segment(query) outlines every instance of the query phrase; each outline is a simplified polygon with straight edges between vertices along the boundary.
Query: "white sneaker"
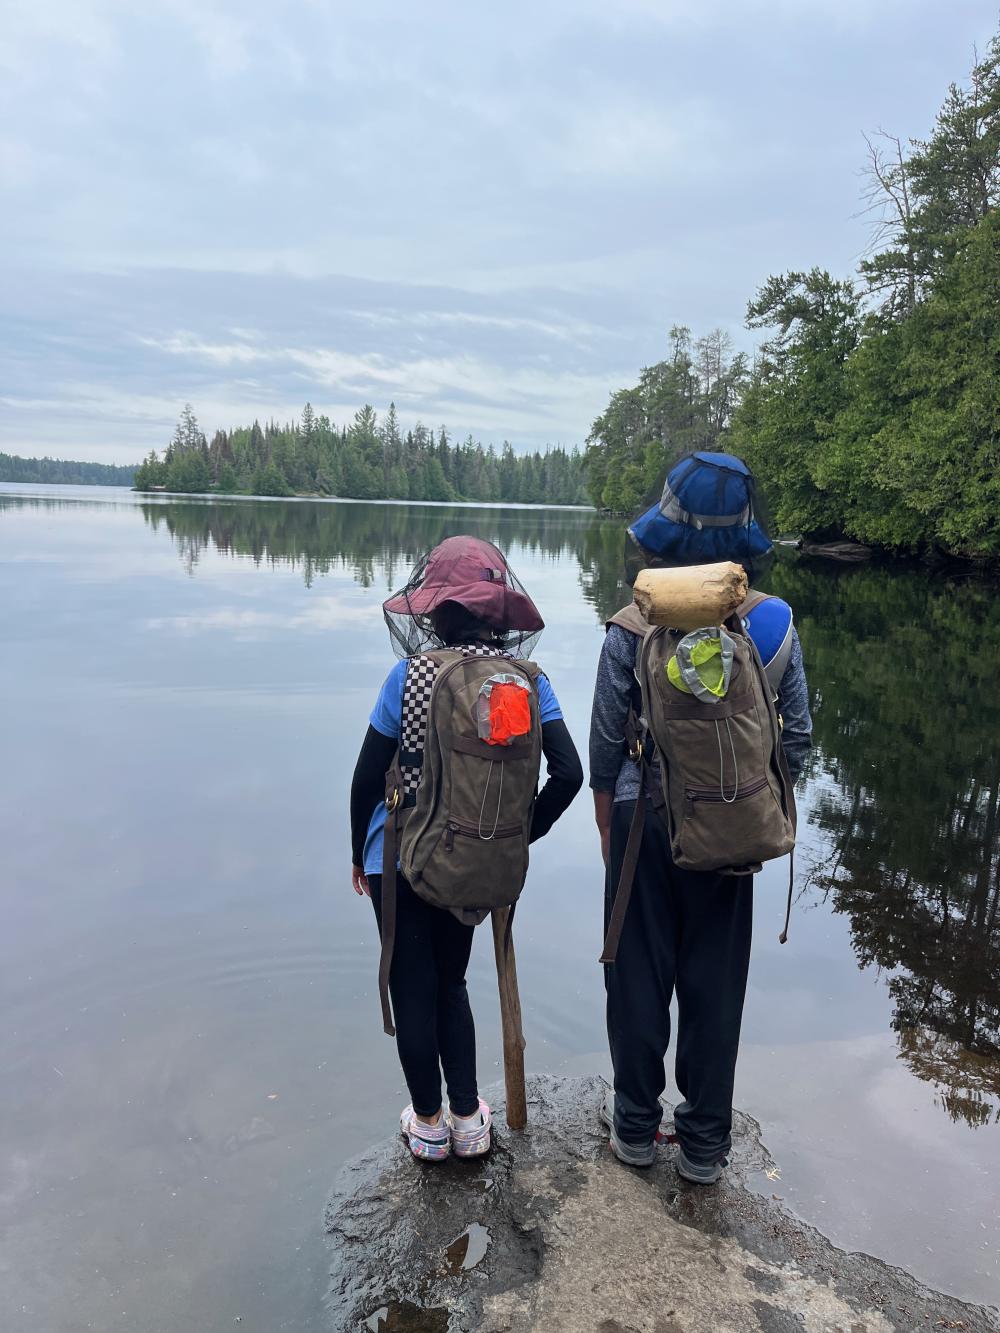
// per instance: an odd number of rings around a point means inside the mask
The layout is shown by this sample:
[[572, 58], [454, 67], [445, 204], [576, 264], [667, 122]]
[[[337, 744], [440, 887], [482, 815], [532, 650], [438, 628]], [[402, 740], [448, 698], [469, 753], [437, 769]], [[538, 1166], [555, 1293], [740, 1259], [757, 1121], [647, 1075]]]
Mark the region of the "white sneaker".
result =
[[468, 1117], [459, 1117], [449, 1108], [449, 1121], [451, 1129], [451, 1141], [454, 1154], [459, 1157], [473, 1157], [485, 1155], [491, 1147], [491, 1128], [492, 1122], [490, 1109], [486, 1102], [479, 1098], [479, 1111]]
[[448, 1117], [443, 1115], [437, 1125], [431, 1125], [417, 1118], [411, 1104], [403, 1110], [400, 1119], [401, 1133], [407, 1141], [411, 1153], [420, 1160], [439, 1161], [446, 1159], [451, 1153], [451, 1132]]

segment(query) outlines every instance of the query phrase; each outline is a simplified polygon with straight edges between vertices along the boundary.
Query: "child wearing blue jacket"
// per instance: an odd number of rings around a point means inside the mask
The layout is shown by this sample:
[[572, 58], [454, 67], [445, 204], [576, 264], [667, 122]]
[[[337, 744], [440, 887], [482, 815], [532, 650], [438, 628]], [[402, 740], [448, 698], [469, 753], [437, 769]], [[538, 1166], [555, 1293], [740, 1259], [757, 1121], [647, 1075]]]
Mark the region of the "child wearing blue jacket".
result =
[[[356, 893], [371, 897], [381, 934], [384, 829], [386, 824], [385, 775], [395, 756], [422, 742], [426, 724], [430, 668], [425, 653], [443, 648], [500, 657], [527, 657], [544, 624], [535, 606], [511, 572], [504, 556], [491, 542], [469, 536], [446, 538], [418, 564], [405, 588], [385, 602], [383, 609], [394, 645], [403, 658], [389, 672], [375, 702], [354, 775], [351, 794], [352, 884]], [[465, 980], [475, 925], [421, 899], [400, 873], [396, 879], [394, 944], [388, 982], [399, 1058], [411, 1099], [400, 1117], [401, 1130], [414, 1157], [437, 1162], [449, 1156], [476, 1157], [490, 1150], [491, 1115], [477, 1085], [475, 1028]], [[584, 780], [580, 761], [547, 676], [537, 675], [539, 722], [548, 778], [531, 805], [530, 841], [543, 836], [575, 797]], [[447, 1109], [442, 1102], [442, 1073], [448, 1094]]]

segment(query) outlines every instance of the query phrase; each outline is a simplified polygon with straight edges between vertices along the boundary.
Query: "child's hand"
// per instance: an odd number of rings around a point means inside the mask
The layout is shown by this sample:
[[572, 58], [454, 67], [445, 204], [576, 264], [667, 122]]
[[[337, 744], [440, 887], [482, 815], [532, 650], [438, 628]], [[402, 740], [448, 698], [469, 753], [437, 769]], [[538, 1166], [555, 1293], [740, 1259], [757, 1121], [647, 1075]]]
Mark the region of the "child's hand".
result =
[[370, 891], [367, 877], [362, 867], [356, 865], [352, 865], [351, 877], [352, 881], [352, 886], [356, 894], [360, 896], [365, 895], [370, 897]]

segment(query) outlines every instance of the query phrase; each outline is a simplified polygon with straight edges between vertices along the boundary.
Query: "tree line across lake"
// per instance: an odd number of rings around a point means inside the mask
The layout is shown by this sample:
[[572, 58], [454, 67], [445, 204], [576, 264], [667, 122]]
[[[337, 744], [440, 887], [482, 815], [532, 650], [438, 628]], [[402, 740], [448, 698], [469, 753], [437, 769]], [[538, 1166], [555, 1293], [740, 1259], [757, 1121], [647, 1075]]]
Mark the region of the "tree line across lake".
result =
[[588, 503], [581, 452], [558, 448], [518, 455], [506, 441], [499, 452], [468, 437], [454, 444], [443, 426], [437, 434], [420, 424], [403, 433], [393, 404], [380, 420], [371, 405], [358, 410], [351, 424], [340, 429], [306, 403], [300, 421], [281, 425], [276, 422], [216, 432], [209, 443], [188, 404], [162, 457], [153, 450], [135, 472], [135, 487], [141, 491], [161, 487], [170, 491], [240, 493], [269, 496], [328, 495], [359, 499], [461, 500], [561, 504]]
[[720, 331], [694, 342], [686, 328], [673, 329], [669, 358], [644, 370], [637, 385], [617, 392], [591, 429], [585, 458], [589, 493], [597, 506], [630, 513], [649, 498], [671, 463], [690, 449], [731, 449], [752, 464], [778, 530], [818, 537], [842, 536], [899, 551], [939, 550], [972, 557], [1000, 557], [1000, 38], [996, 36], [964, 86], [952, 85], [928, 140], [905, 140], [881, 132], [868, 141], [866, 208], [873, 222], [872, 246], [856, 277], [840, 279], [819, 267], [770, 277], [747, 307], [747, 325], [769, 334], [753, 361], [734, 353], [730, 339]]
[[136, 469], [134, 465], [121, 466], [99, 463], [45, 458], [27, 458], [0, 452], [0, 482], [8, 482], [38, 484], [99, 484], [131, 487]]

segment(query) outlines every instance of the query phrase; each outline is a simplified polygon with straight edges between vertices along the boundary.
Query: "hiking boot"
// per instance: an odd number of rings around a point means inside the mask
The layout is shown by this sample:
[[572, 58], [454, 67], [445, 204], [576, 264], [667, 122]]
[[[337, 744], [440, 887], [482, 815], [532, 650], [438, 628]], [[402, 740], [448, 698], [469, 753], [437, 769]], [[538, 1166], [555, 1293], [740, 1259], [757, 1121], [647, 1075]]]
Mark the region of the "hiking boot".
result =
[[485, 1155], [491, 1148], [491, 1112], [486, 1102], [480, 1098], [478, 1111], [469, 1117], [458, 1117], [449, 1107], [449, 1118], [452, 1148], [456, 1156], [466, 1158]]
[[640, 1167], [648, 1167], [654, 1164], [656, 1157], [657, 1141], [655, 1137], [646, 1143], [633, 1143], [622, 1140], [618, 1135], [614, 1125], [614, 1091], [607, 1090], [600, 1111], [601, 1120], [610, 1132], [610, 1145], [616, 1157], [625, 1164]]
[[675, 1164], [678, 1174], [685, 1180], [695, 1184], [710, 1185], [717, 1183], [721, 1175], [723, 1163], [720, 1159], [712, 1163], [705, 1163], [693, 1162], [686, 1155], [683, 1149], [679, 1147]]
[[440, 1161], [447, 1158], [451, 1151], [451, 1132], [447, 1117], [443, 1113], [437, 1125], [430, 1125], [417, 1118], [411, 1104], [403, 1110], [400, 1119], [401, 1132], [413, 1156], [423, 1161]]

